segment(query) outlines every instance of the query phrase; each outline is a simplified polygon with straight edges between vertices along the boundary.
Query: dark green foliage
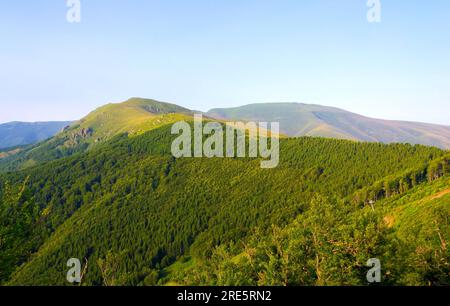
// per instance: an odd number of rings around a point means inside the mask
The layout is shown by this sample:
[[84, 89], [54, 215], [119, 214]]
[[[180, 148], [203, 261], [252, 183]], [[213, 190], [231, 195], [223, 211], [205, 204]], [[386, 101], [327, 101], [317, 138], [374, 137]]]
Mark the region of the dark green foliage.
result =
[[[173, 273], [170, 278], [180, 284], [247, 285], [367, 285], [366, 274], [369, 269], [366, 265], [368, 258], [376, 258], [380, 260], [382, 268], [382, 285], [448, 285], [450, 280], [450, 255], [447, 245], [450, 235], [450, 192], [443, 194], [440, 190], [450, 187], [450, 178], [445, 178], [420, 188], [416, 188], [401, 197], [380, 202], [374, 210], [370, 208], [357, 209], [342, 202], [334, 202], [320, 196], [313, 199], [309, 209], [284, 228], [275, 227], [268, 233], [259, 229], [238, 245], [231, 243], [217, 247], [214, 251], [210, 259], [204, 261], [195, 268], [182, 269]], [[435, 195], [424, 198], [423, 193]]]
[[372, 185], [361, 189], [353, 195], [353, 202], [356, 204], [373, 204], [380, 199], [392, 197], [398, 194], [403, 194], [417, 185], [427, 181], [431, 182], [440, 178], [445, 175], [449, 174], [450, 155], [447, 155], [433, 160], [428, 164], [408, 170], [400, 174], [389, 176], [377, 182]]
[[[390, 236], [395, 229], [382, 225], [383, 214], [345, 202], [363, 189], [368, 194], [376, 194], [376, 199], [381, 200], [388, 195], [391, 199], [421, 183], [434, 167], [430, 162], [443, 157], [445, 152], [435, 148], [406, 145], [387, 145], [315, 138], [282, 139], [279, 168], [268, 170], [260, 169], [260, 161], [256, 159], [190, 158], [174, 159], [170, 153], [170, 125], [135, 137], [119, 136], [84, 153], [77, 154], [22, 171], [1, 175], [1, 221], [8, 231], [6, 237], [18, 237], [14, 242], [10, 239], [0, 251], [2, 262], [1, 281], [10, 284], [53, 284], [66, 285], [67, 259], [76, 258], [88, 263], [82, 285], [152, 285], [172, 281], [190, 284], [282, 284], [289, 285], [312, 284], [363, 284], [365, 276], [363, 267], [369, 256], [386, 258], [396, 251], [409, 249]], [[388, 279], [389, 283], [407, 283], [395, 272], [407, 268], [403, 265], [395, 268]], [[11, 197], [10, 188], [20, 191], [20, 197]], [[419, 273], [413, 275], [422, 281], [430, 278]], [[190, 267], [175, 272], [174, 265]], [[442, 282], [442, 277], [430, 270], [431, 274]], [[442, 169], [436, 178], [449, 172]], [[193, 265], [186, 263], [186, 258], [191, 258]], [[21, 224], [19, 231], [12, 224]]]

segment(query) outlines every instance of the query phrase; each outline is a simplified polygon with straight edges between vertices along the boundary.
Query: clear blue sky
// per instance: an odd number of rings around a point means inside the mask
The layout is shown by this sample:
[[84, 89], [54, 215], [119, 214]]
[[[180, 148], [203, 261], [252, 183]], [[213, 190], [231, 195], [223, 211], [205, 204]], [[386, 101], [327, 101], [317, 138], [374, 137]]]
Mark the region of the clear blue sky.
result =
[[430, 122], [450, 125], [450, 0], [382, 0], [382, 23], [376, 24], [366, 22], [366, 0], [128, 0], [81, 0], [81, 24], [71, 24], [66, 21], [66, 0], [13, 1], [0, 0], [0, 122], [78, 119], [102, 104], [121, 101], [133, 96], [152, 98], [175, 103], [198, 110], [262, 102], [294, 101], [335, 106], [372, 117]]

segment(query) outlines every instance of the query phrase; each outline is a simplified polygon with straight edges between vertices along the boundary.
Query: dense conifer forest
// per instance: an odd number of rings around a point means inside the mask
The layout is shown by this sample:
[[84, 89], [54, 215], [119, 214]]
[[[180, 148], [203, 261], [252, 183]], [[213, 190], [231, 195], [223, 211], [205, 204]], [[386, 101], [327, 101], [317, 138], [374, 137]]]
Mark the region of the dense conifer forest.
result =
[[259, 159], [241, 158], [173, 158], [170, 152], [171, 141], [170, 124], [152, 130], [134, 135], [120, 134], [86, 151], [80, 150], [52, 158], [25, 169], [0, 173], [0, 282], [5, 285], [70, 285], [66, 279], [68, 258], [79, 258], [83, 265], [83, 285], [366, 285], [367, 259], [377, 258], [381, 261], [383, 284], [406, 285], [449, 285], [449, 268], [450, 156], [448, 151], [418, 145], [365, 143], [342, 140], [306, 137], [281, 139], [280, 165], [274, 169], [260, 169]]

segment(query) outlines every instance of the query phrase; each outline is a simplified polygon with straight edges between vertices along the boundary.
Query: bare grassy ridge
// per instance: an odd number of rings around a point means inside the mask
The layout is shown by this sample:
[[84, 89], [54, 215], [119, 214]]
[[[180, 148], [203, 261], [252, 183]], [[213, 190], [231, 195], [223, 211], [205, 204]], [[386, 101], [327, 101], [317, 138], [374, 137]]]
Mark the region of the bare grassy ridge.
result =
[[434, 146], [450, 150], [450, 126], [439, 125], [414, 122], [394, 121], [369, 118], [340, 109], [318, 105], [295, 103], [260, 103], [234, 108], [214, 109], [206, 113], [213, 118], [259, 121], [279, 121], [282, 132], [291, 137], [312, 136], [363, 141], [389, 143], [407, 143]]

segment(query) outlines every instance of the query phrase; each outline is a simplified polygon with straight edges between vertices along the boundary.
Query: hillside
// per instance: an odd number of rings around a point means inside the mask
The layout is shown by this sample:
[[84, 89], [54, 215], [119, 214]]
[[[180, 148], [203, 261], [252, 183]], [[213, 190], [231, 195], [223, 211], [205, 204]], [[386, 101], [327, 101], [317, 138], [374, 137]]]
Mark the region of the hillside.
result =
[[135, 136], [164, 125], [182, 120], [191, 119], [191, 111], [176, 105], [171, 104], [148, 99], [132, 98], [122, 103], [108, 104], [97, 109], [92, 112], [85, 117], [66, 128], [63, 132], [48, 140], [22, 149], [14, 154], [4, 154], [3, 158], [0, 157], [0, 171], [11, 171], [28, 168], [44, 162], [68, 156], [85, 151], [100, 143], [104, 142], [122, 134], [127, 134], [131, 137]]
[[283, 227], [275, 226], [268, 232], [257, 230], [246, 239], [245, 243], [237, 244], [231, 243], [217, 248], [209, 259], [200, 262], [192, 257], [184, 257], [171, 266], [165, 269], [163, 283], [187, 285], [194, 283], [198, 284], [231, 285], [290, 285], [365, 285], [366, 263], [369, 255], [380, 260], [383, 272], [382, 279], [383, 285], [448, 285], [450, 280], [449, 252], [447, 244], [450, 238], [450, 179], [448, 176], [432, 182], [426, 183], [407, 192], [381, 201], [373, 207], [355, 208], [344, 202], [337, 202], [325, 197], [317, 197], [312, 200], [310, 209]]
[[317, 105], [294, 103], [268, 103], [266, 104], [253, 104], [235, 108], [214, 109], [209, 111], [207, 115], [214, 118], [254, 121], [278, 121], [282, 132], [289, 136], [295, 137], [302, 136], [315, 136], [373, 142], [392, 143], [401, 143], [420, 144], [450, 149], [450, 126], [444, 126], [422, 123], [384, 120], [369, 118], [340, 109]]
[[[249, 105], [237, 108], [211, 110], [204, 116], [221, 120], [237, 120], [276, 121], [280, 122], [281, 136], [307, 136], [354, 140], [371, 142], [423, 144], [443, 148], [450, 148], [450, 127], [419, 123], [380, 120], [368, 118], [335, 108], [295, 103], [274, 103]], [[54, 137], [36, 144], [17, 148], [12, 148], [0, 153], [0, 172], [11, 171], [29, 168], [45, 162], [68, 156], [88, 150], [117, 136], [124, 134], [134, 137], [150, 130], [182, 120], [186, 121], [191, 120], [194, 112], [183, 107], [172, 104], [149, 99], [132, 98], [122, 103], [111, 103], [98, 108]]]
[[[427, 243], [423, 256], [430, 259], [430, 263], [417, 267], [393, 255], [402, 254], [414, 262], [417, 242], [406, 238], [396, 243], [412, 225], [398, 221], [410, 218], [396, 210], [400, 205], [383, 202], [405, 194], [414, 194], [431, 187], [433, 192], [424, 192], [427, 197], [440, 195], [448, 183], [449, 163], [448, 153], [435, 148], [397, 144], [357, 143], [351, 141], [315, 138], [281, 139], [280, 167], [269, 170], [260, 169], [258, 159], [174, 159], [170, 153], [170, 124], [130, 137], [124, 135], [112, 138], [85, 152], [57, 160], [23, 171], [2, 175], [0, 218], [3, 247], [0, 253], [0, 279], [7, 284], [23, 285], [50, 284], [67, 285], [64, 272], [67, 258], [77, 257], [89, 264], [83, 285], [117, 284], [128, 285], [151, 285], [172, 282], [191, 284], [364, 284], [361, 262], [378, 255], [392, 270], [383, 270], [386, 283], [407, 284], [449, 283], [436, 263], [448, 267], [448, 253], [434, 255], [439, 246]], [[356, 193], [386, 178], [392, 188], [385, 189], [375, 205], [380, 214], [372, 215], [371, 207], [351, 201]], [[431, 224], [436, 221], [444, 239], [448, 239], [446, 223], [418, 207], [423, 213], [410, 215], [416, 218], [415, 224]], [[380, 227], [379, 217], [394, 216], [394, 224], [404, 225], [404, 229]], [[410, 173], [419, 173], [406, 185], [397, 183]], [[434, 238], [434, 231], [425, 230], [421, 237], [426, 241]], [[448, 196], [432, 199], [442, 201], [442, 209], [448, 209]], [[294, 255], [288, 263], [283, 252], [286, 246]], [[319, 258], [319, 267], [313, 263]]]
[[121, 133], [127, 133], [133, 135], [140, 134], [144, 132], [171, 122], [183, 117], [181, 115], [187, 115], [192, 113], [192, 111], [176, 105], [148, 99], [136, 98], [132, 98], [122, 103], [103, 105], [79, 121], [79, 128], [92, 131], [92, 137], [98, 141], [108, 139]]
[[22, 146], [36, 143], [52, 137], [59, 132], [65, 127], [71, 124], [71, 122], [64, 121], [62, 122], [37, 122], [33, 123], [21, 122], [12, 122], [0, 124], [0, 149]]

